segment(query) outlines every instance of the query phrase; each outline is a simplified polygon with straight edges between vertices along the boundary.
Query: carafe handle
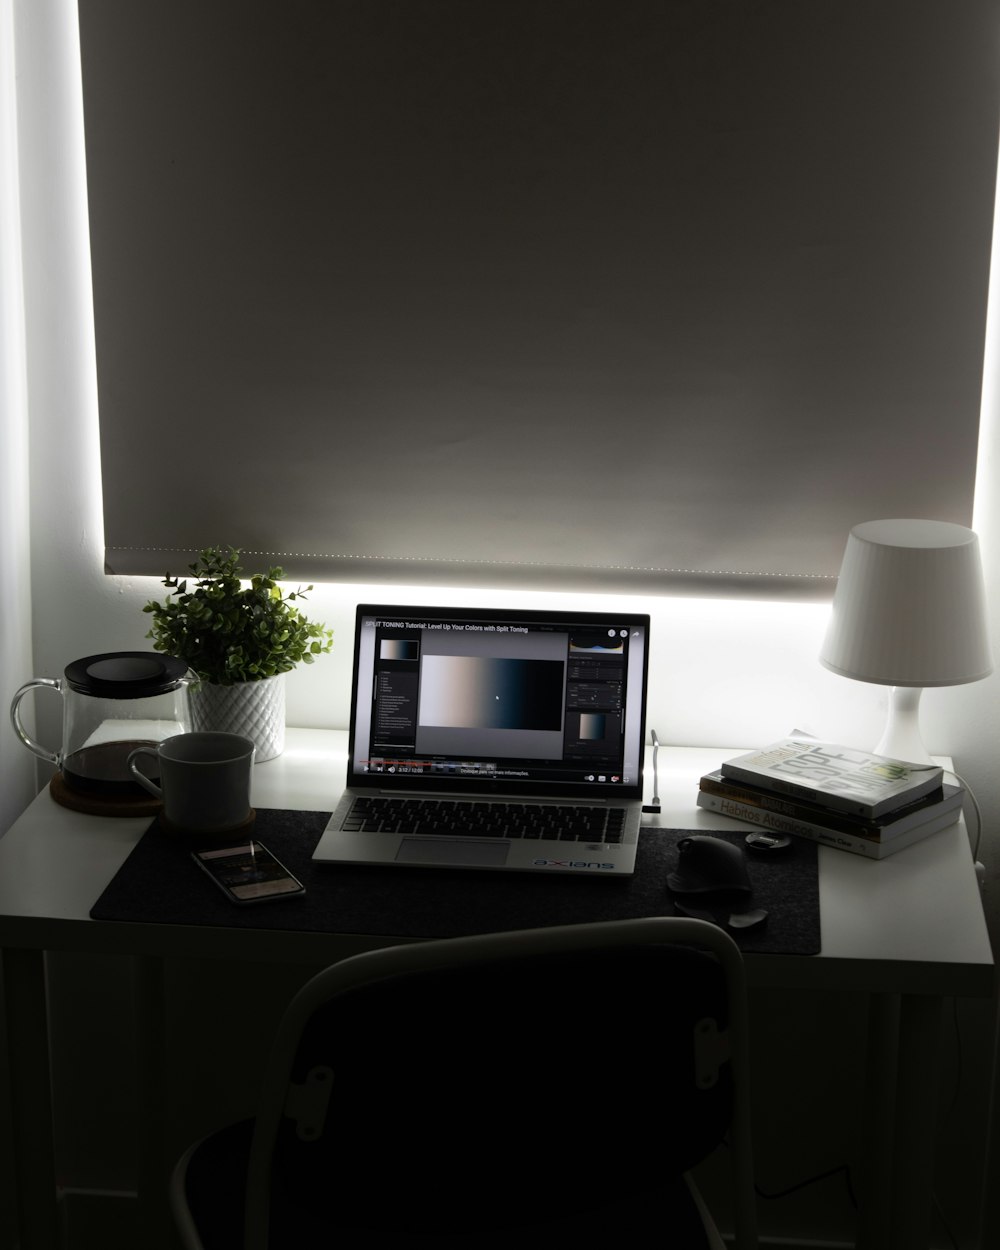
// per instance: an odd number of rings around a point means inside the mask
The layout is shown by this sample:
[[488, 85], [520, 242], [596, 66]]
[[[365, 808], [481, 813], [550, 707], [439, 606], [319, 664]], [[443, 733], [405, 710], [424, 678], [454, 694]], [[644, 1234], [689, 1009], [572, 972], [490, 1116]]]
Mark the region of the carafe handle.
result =
[[11, 723], [18, 737], [36, 756], [57, 767], [61, 766], [61, 755], [48, 750], [29, 736], [20, 720], [19, 705], [26, 692], [36, 688], [51, 688], [62, 693], [62, 683], [59, 679], [36, 678], [20, 687], [13, 698], [10, 710]]
[[151, 756], [154, 760], [158, 760], [158, 753], [156, 749], [148, 747], [138, 747], [129, 754], [127, 762], [130, 771], [138, 783], [156, 798], [163, 798], [163, 790], [137, 767], [138, 758], [143, 755]]

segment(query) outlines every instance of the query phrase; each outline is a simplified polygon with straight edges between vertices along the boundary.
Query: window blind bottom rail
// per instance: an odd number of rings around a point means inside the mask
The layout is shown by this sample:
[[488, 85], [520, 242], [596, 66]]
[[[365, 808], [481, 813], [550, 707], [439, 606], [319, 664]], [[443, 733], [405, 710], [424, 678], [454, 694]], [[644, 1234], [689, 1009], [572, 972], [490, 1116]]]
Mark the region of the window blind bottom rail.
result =
[[[245, 549], [242, 563], [252, 573], [276, 565], [283, 568], [285, 580], [319, 583], [349, 583], [491, 588], [633, 594], [683, 595], [693, 597], [748, 597], [802, 601], [830, 601], [837, 578], [823, 574], [784, 574], [755, 571], [566, 565], [500, 560], [464, 561]], [[150, 576], [183, 575], [198, 556], [196, 550], [120, 547], [106, 547], [105, 570], [107, 574]]]

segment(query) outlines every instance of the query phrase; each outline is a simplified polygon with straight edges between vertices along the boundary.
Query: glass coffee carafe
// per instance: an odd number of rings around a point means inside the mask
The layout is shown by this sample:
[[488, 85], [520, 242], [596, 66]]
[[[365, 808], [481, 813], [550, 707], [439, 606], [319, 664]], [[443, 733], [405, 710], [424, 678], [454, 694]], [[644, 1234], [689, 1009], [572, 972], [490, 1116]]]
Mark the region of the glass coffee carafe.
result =
[[[67, 665], [63, 679], [37, 678], [20, 687], [11, 704], [11, 721], [19, 738], [35, 755], [59, 768], [59, 779], [72, 793], [101, 801], [130, 800], [148, 797], [129, 772], [128, 757], [138, 746], [154, 746], [175, 734], [191, 731], [187, 687], [192, 675], [183, 661], [154, 652], [120, 652], [87, 657]], [[28, 735], [20, 719], [20, 702], [33, 689], [54, 689], [63, 696], [62, 747], [57, 751], [50, 751]]]

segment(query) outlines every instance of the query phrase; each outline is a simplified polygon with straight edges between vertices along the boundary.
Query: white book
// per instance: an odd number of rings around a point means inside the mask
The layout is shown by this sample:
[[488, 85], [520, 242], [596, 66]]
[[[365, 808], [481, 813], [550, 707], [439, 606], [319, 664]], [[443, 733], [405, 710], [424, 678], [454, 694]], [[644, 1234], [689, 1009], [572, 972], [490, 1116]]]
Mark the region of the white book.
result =
[[926, 795], [943, 784], [943, 768], [932, 764], [924, 765], [897, 760], [856, 749], [804, 738], [786, 738], [766, 748], [736, 757], [722, 764], [721, 770], [724, 775], [759, 787], [808, 799], [833, 809], [873, 819]]

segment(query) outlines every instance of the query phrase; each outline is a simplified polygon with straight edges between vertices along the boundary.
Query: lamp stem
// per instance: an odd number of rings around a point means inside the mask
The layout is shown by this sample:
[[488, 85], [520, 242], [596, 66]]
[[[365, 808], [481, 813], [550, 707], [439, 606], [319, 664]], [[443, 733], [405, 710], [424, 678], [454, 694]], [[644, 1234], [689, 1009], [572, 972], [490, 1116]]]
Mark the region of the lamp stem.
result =
[[919, 724], [919, 707], [923, 689], [919, 687], [895, 687], [891, 688], [887, 721], [882, 738], [874, 750], [876, 754], [908, 762], [921, 764], [932, 763], [932, 758], [923, 742]]

